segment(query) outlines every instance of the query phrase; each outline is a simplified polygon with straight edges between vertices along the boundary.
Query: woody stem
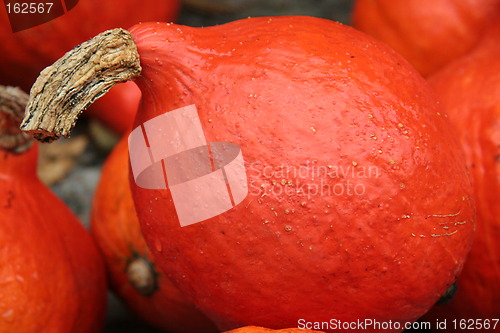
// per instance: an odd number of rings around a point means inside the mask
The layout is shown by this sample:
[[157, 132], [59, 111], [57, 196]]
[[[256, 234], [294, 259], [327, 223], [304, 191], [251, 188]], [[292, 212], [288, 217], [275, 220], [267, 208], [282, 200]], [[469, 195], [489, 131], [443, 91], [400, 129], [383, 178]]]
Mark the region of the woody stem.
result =
[[140, 74], [141, 70], [139, 55], [131, 34], [123, 29], [113, 29], [102, 33], [88, 41], [81, 44], [70, 51], [52, 65], [43, 70], [31, 89], [29, 100], [21, 127], [23, 131], [31, 133], [36, 139], [45, 142], [50, 142], [62, 136], [68, 137], [80, 114], [97, 99], [103, 95], [117, 83], [131, 80]]
[[0, 86], [0, 149], [4, 149], [20, 153], [24, 151], [30, 147], [33, 141], [31, 137], [20, 130], [19, 125], [23, 117], [25, 108], [28, 101], [28, 95], [20, 89], [18, 88], [6, 86]]

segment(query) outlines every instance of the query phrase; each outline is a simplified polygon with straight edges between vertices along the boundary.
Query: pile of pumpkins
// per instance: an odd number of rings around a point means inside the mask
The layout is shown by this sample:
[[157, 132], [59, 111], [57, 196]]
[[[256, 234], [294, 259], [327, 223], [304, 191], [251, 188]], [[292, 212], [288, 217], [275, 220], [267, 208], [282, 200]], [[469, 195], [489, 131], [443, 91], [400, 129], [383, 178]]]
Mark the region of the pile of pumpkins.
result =
[[[13, 34], [6, 15], [0, 16], [0, 303], [0, 332], [90, 333], [103, 331], [108, 288], [121, 298], [128, 308], [150, 325], [171, 333], [234, 331], [240, 333], [319, 331], [336, 331], [338, 324], [368, 320], [387, 323], [382, 332], [400, 332], [418, 320], [434, 323], [446, 321], [449, 333], [474, 327], [493, 332], [500, 316], [500, 185], [500, 0], [354, 1], [352, 27], [325, 19], [301, 16], [249, 18], [212, 27], [196, 28], [174, 24], [181, 4], [176, 0], [110, 1], [82, 0], [68, 13], [49, 22]], [[106, 124], [122, 138], [107, 159], [93, 200], [90, 230], [36, 176], [38, 144], [32, 137], [46, 142], [68, 135], [81, 112]], [[215, 205], [220, 211], [184, 226], [181, 217], [189, 207], [194, 215]], [[145, 187], [134, 166], [147, 164], [151, 171]], [[137, 152], [135, 132], [141, 135], [145, 152]], [[357, 332], [360, 326], [348, 325], [341, 330]], [[375, 327], [366, 327], [366, 332], [380, 332]], [[187, 159], [186, 151], [200, 153]], [[206, 183], [193, 182], [203, 175]], [[189, 108], [193, 113], [176, 116]]]

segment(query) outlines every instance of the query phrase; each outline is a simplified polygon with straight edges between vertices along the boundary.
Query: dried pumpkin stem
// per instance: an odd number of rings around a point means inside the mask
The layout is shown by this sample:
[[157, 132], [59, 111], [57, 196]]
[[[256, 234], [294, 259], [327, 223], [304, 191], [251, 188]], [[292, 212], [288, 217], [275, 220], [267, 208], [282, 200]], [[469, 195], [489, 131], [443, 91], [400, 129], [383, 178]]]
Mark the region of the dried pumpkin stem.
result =
[[151, 262], [145, 258], [141, 257], [136, 257], [128, 263], [127, 267], [126, 272], [129, 282], [139, 294], [146, 296], [150, 296], [156, 291], [158, 287], [157, 282], [157, 275], [155, 271]]
[[0, 86], [0, 149], [10, 150], [17, 153], [21, 153], [26, 150], [32, 145], [33, 141], [31, 137], [19, 129], [19, 126], [23, 118], [25, 109], [29, 96], [19, 88], [6, 86]]
[[22, 131], [30, 132], [37, 140], [44, 142], [50, 142], [62, 136], [68, 137], [80, 114], [83, 111], [97, 99], [103, 95], [116, 84], [130, 80], [139, 75], [141, 71], [139, 55], [131, 34], [123, 29], [113, 29], [102, 33], [74, 48], [53, 64], [42, 71], [32, 88], [24, 119], [21, 126]]

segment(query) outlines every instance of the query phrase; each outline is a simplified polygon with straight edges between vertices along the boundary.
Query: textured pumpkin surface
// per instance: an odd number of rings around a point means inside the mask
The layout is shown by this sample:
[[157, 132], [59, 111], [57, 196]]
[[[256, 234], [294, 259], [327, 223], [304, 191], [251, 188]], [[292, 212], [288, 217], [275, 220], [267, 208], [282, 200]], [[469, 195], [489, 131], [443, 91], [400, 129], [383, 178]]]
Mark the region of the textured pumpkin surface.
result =
[[[138, 219], [135, 210], [128, 182], [128, 147], [126, 139], [122, 139], [107, 160], [103, 168], [101, 179], [94, 197], [91, 224], [91, 230], [106, 260], [111, 286], [118, 296], [139, 316], [149, 323], [166, 331], [174, 333], [203, 332], [216, 332], [215, 326], [190, 303], [184, 297], [163, 274], [158, 273], [154, 267], [153, 259], [142, 236]], [[152, 278], [156, 280], [152, 288], [138, 291], [129, 280], [128, 269], [133, 260], [142, 259], [149, 261], [155, 274]]]
[[254, 326], [247, 326], [239, 328], [229, 331], [226, 332], [229, 333], [272, 333], [270, 332], [279, 333], [306, 333], [319, 332], [321, 331], [316, 331], [304, 329], [295, 328], [291, 328], [275, 330], [262, 327]]
[[448, 112], [451, 120], [458, 128], [460, 140], [466, 152], [467, 164], [472, 172], [474, 187], [474, 194], [477, 204], [477, 234], [471, 251], [459, 280], [456, 296], [449, 305], [434, 307], [432, 315], [445, 315], [449, 318], [480, 318], [489, 319], [498, 318], [500, 311], [500, 245], [498, 241], [500, 237], [500, 77], [500, 21], [491, 28], [483, 41], [470, 54], [454, 62], [428, 80], [439, 96], [443, 109]]
[[380, 320], [413, 321], [427, 311], [455, 279], [471, 244], [474, 222], [472, 191], [463, 155], [445, 113], [440, 111], [426, 82], [403, 58], [381, 43], [353, 29], [331, 21], [304, 17], [266, 17], [248, 19], [214, 27], [197, 28], [155, 23], [140, 24], [131, 28], [141, 58], [142, 74], [136, 81], [144, 95], [134, 126], [163, 113], [188, 105], [195, 104], [208, 142], [231, 142], [240, 146], [246, 165], [249, 194], [243, 202], [225, 213], [187, 227], [180, 227], [170, 190], [145, 190], [132, 183], [133, 196], [144, 236], [159, 266], [222, 330], [251, 324], [272, 328], [296, 327], [299, 318], [311, 321], [327, 321], [333, 318], [346, 321], [368, 318]]
[[387, 43], [411, 62], [413, 66], [426, 76], [436, 71], [452, 60], [466, 53], [476, 44], [495, 12], [500, 9], [500, 1], [496, 0], [407, 0], [403, 1], [383, 0], [357, 0], [353, 12], [353, 24], [356, 28], [373, 36]]
[[0, 149], [0, 241], [2, 245], [0, 253], [0, 332], [31, 333], [35, 332], [60, 333], [78, 333], [101, 332], [106, 309], [107, 288], [103, 261], [93, 240], [74, 215], [36, 176], [37, 146], [33, 145], [29, 151], [18, 155]]
[[[41, 71], [63, 55], [67, 51], [104, 30], [119, 27], [125, 28], [137, 23], [147, 21], [170, 21], [175, 19], [179, 11], [180, 1], [176, 0], [147, 0], [141, 1], [139, 6], [136, 0], [79, 0], [78, 4], [64, 15], [44, 24], [15, 33], [11, 32], [6, 11], [0, 11], [0, 84], [6, 84], [18, 86], [28, 91]], [[135, 93], [132, 83], [127, 88], [118, 86], [89, 110], [89, 113], [99, 118], [118, 133], [124, 133], [129, 129], [134, 117], [140, 94]], [[134, 94], [135, 98], [131, 103], [125, 102]], [[120, 112], [115, 114], [116, 110]]]

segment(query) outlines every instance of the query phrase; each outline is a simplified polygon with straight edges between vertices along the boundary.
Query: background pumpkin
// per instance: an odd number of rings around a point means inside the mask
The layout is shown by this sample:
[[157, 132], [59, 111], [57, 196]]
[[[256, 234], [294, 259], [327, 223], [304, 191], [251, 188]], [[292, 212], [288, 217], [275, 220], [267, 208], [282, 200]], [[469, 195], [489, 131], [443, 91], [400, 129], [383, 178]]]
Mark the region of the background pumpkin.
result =
[[128, 182], [128, 150], [127, 139], [123, 138], [116, 146], [103, 167], [100, 181], [93, 200], [91, 230], [104, 256], [107, 266], [111, 286], [114, 291], [127, 305], [136, 314], [150, 324], [171, 333], [187, 333], [192, 332], [202, 333], [217, 332], [215, 326], [184, 297], [163, 274], [158, 271], [141, 233]]
[[[176, 19], [179, 11], [180, 0], [144, 0], [139, 3], [134, 0], [79, 0], [78, 4], [64, 15], [44, 24], [12, 34], [6, 11], [0, 10], [0, 77], [0, 84], [8, 84], [18, 86], [27, 91], [29, 90], [42, 69], [48, 66], [70, 49], [104, 30], [119, 27], [125, 28], [142, 21], [171, 21]], [[98, 103], [88, 110], [88, 114], [98, 117], [103, 122], [118, 133], [122, 134], [129, 130], [136, 112], [140, 94], [139, 90], [132, 82], [124, 86], [118, 86]]]
[[[214, 27], [199, 29], [168, 24], [139, 24], [130, 29], [144, 69], [136, 81], [142, 90], [143, 98], [135, 125], [186, 105], [196, 105], [208, 141], [231, 142], [241, 147], [247, 167], [248, 186], [254, 191], [241, 204], [223, 214], [184, 228], [179, 226], [170, 190], [145, 190], [132, 183], [133, 196], [144, 236], [159, 265], [186, 294], [223, 330], [251, 323], [271, 327], [292, 327], [301, 318], [325, 322], [334, 316], [343, 321], [371, 318], [379, 320], [412, 321], [427, 311], [455, 279], [471, 244], [474, 216], [471, 188], [463, 157], [445, 114], [441, 114], [426, 83], [401, 57], [381, 43], [352, 29], [330, 21], [304, 17], [267, 17], [248, 19]], [[45, 142], [67, 133], [74, 121], [77, 111], [49, 103], [30, 110], [23, 127]], [[70, 102], [74, 98], [92, 99], [80, 85], [60, 87], [44, 96], [36, 94], [51, 76], [46, 75], [37, 82], [32, 94], [32, 106], [52, 94]], [[67, 127], [54, 129], [46, 118], [39, 122], [40, 116], [54, 107]], [[305, 168], [308, 175], [265, 174], [268, 167], [277, 172], [285, 168]], [[346, 192], [350, 180], [366, 190], [356, 195]], [[310, 174], [317, 169], [328, 170], [335, 167], [335, 175]], [[319, 195], [307, 192], [312, 186], [325, 192], [329, 185], [330, 192]], [[346, 174], [341, 170], [352, 170], [365, 170], [365, 176]], [[344, 186], [345, 193], [332, 193], [335, 184]], [[366, 175], [369, 166], [377, 169], [377, 175]], [[59, 89], [80, 94], [58, 95]], [[66, 57], [79, 56], [75, 50]], [[288, 185], [292, 193], [282, 191]], [[127, 37], [124, 30], [115, 32]], [[57, 65], [47, 71], [58, 71]], [[100, 37], [112, 36], [111, 31]]]
[[500, 237], [500, 74], [500, 15], [473, 52], [452, 63], [429, 78], [429, 82], [439, 96], [442, 107], [449, 115], [450, 119], [458, 130], [458, 136], [465, 151], [468, 165], [472, 173], [474, 186], [474, 194], [477, 204], [477, 234], [470, 254], [458, 282], [457, 292], [450, 304], [435, 307], [431, 312], [430, 316], [452, 319], [495, 319], [500, 313], [500, 245], [497, 241]]
[[[0, 332], [30, 333], [35, 332], [86, 333], [101, 332], [105, 315], [107, 288], [103, 261], [92, 238], [81, 225], [75, 216], [36, 176], [36, 170], [38, 146], [27, 141], [18, 129], [23, 113], [27, 97], [19, 90], [0, 86], [0, 243], [2, 247], [0, 253]], [[12, 94], [18, 97], [12, 99]]]
[[353, 15], [353, 26], [387, 43], [407, 59], [422, 75], [427, 76], [468, 51], [475, 45], [493, 17], [494, 13], [500, 9], [500, 1], [496, 0], [406, 0], [402, 1], [384, 0], [356, 0]]

